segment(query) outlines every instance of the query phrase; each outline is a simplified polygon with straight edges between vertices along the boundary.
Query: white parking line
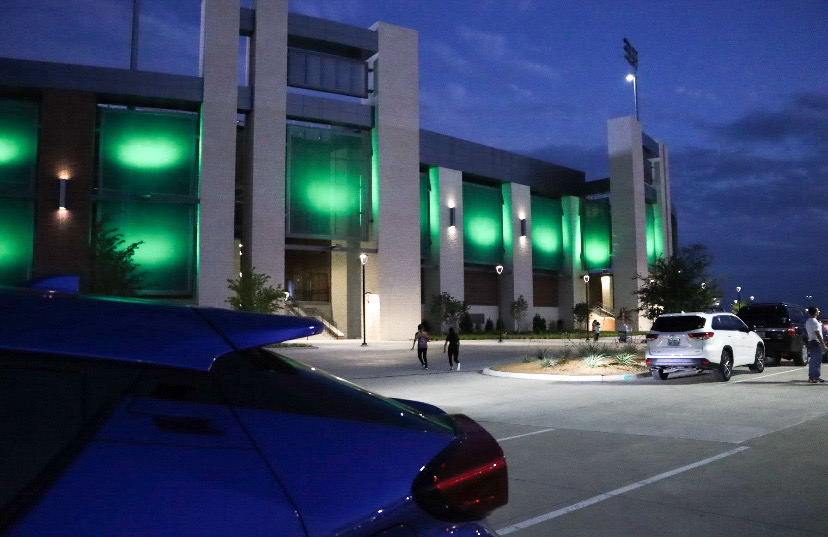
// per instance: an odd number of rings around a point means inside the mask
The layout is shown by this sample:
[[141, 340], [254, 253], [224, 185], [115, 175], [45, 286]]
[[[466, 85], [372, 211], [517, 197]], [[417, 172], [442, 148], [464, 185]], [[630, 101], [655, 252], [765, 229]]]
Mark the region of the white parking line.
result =
[[496, 531], [499, 535], [505, 535], [558, 517], [633, 490], [678, 474], [719, 460], [748, 449], [745, 445], [715, 456], [660, 474], [632, 484], [588, 499], [560, 509], [515, 524]]
[[788, 373], [797, 372], [805, 366], [795, 369], [784, 371], [769, 374], [754, 378], [753, 377], [740, 380], [734, 380], [733, 383], [745, 382], [748, 381], [767, 378], [779, 375]]
[[537, 434], [553, 431], [556, 429], [546, 429], [527, 433], [508, 437], [499, 439], [496, 440], [499, 442], [520, 438]]

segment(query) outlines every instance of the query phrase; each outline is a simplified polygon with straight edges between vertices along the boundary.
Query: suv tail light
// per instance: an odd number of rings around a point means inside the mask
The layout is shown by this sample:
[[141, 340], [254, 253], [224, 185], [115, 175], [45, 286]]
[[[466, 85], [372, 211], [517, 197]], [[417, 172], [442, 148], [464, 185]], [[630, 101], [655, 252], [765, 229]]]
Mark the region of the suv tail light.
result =
[[508, 477], [505, 456], [497, 441], [481, 426], [464, 414], [450, 415], [456, 434], [455, 440], [422, 469], [412, 485], [412, 495], [417, 504], [433, 516], [443, 521], [456, 522], [482, 519], [496, 508], [508, 503]]
[[790, 325], [787, 329], [787, 335], [791, 336], [795, 336], [796, 334], [796, 328], [794, 325]]
[[646, 339], [647, 341], [651, 341], [656, 340], [659, 336], [659, 334], [649, 333], [647, 334], [646, 335]]
[[714, 336], [714, 332], [697, 332], [695, 333], [690, 333], [689, 332], [688, 337], [692, 339], [698, 339], [703, 340], [712, 338]]

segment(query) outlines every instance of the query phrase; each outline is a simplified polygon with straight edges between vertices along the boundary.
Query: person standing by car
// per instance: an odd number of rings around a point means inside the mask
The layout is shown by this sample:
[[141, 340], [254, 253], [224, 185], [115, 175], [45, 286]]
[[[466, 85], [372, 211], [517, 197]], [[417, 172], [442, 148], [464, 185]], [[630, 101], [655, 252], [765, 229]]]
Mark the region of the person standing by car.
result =
[[819, 309], [813, 305], [807, 309], [810, 317], [805, 324], [808, 340], [807, 346], [809, 355], [809, 383], [824, 383], [826, 381], [820, 377], [823, 350], [827, 347], [822, 334], [822, 327], [817, 318], [819, 314]]
[[427, 358], [427, 352], [429, 337], [428, 333], [423, 328], [423, 324], [418, 325], [418, 330], [415, 334], [412, 346], [412, 350], [417, 346], [417, 355], [423, 369], [428, 369]]
[[458, 335], [453, 327], [450, 327], [444, 344], [444, 354], [448, 348], [448, 352], [449, 370], [453, 370], [453, 365], [456, 364], [458, 372], [460, 370], [459, 353], [459, 348], [460, 340]]

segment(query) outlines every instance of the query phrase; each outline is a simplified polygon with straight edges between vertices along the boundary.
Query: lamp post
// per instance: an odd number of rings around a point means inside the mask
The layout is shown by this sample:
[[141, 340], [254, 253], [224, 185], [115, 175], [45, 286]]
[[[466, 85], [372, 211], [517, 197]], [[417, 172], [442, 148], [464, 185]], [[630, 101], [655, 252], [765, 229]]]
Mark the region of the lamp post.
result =
[[589, 341], [589, 315], [590, 311], [589, 302], [589, 290], [588, 283], [590, 280], [589, 274], [585, 274], [583, 277], [585, 284], [586, 306], [587, 308], [587, 318], [585, 323], [586, 325], [585, 329], [586, 333], [586, 340]]
[[363, 341], [361, 346], [367, 346], [366, 335], [367, 337], [366, 328], [366, 299], [367, 301], [365, 290], [365, 266], [367, 262], [367, 254], [361, 253], [359, 257], [362, 267], [362, 323]]
[[499, 342], [503, 341], [502, 335], [503, 331], [503, 324], [501, 312], [501, 276], [504, 267], [502, 265], [498, 264], [495, 268], [497, 274], [498, 292], [498, 310]]
[[626, 82], [632, 82], [634, 91], [634, 103], [636, 118], [637, 121], [639, 121], [639, 108], [637, 92], [637, 78], [635, 74], [629, 73], [626, 77]]
[[740, 287], [742, 286], [738, 286], [736, 287], [737, 293], [737, 300], [739, 304], [741, 304], [740, 293], [742, 288]]

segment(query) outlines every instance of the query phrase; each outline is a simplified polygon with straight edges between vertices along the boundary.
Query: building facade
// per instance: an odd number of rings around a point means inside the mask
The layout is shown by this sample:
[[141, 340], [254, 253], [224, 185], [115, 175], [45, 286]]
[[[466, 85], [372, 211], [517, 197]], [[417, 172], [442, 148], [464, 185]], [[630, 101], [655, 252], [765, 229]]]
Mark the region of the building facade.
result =
[[609, 179], [587, 182], [581, 171], [420, 129], [417, 31], [380, 22], [367, 29], [287, 12], [287, 0], [260, 2], [251, 10], [227, 0], [203, 0], [200, 74], [191, 76], [0, 58], [0, 284], [11, 285], [35, 276], [89, 272], [88, 246], [95, 228], [115, 229], [128, 245], [139, 241], [134, 258], [144, 273], [142, 296], [227, 308], [228, 281], [245, 269], [265, 274], [288, 291], [303, 312], [325, 318], [335, 334], [393, 340], [410, 338], [434, 297], [443, 292], [468, 303], [476, 323], [502, 318], [508, 331], [516, 327], [509, 306], [521, 297], [528, 303], [527, 320], [538, 314], [550, 324], [572, 328], [574, 304], [587, 301], [609, 322], [623, 309], [635, 310], [637, 279], [657, 256], [671, 254], [674, 237], [667, 148], [646, 135], [632, 117], [608, 121]]

